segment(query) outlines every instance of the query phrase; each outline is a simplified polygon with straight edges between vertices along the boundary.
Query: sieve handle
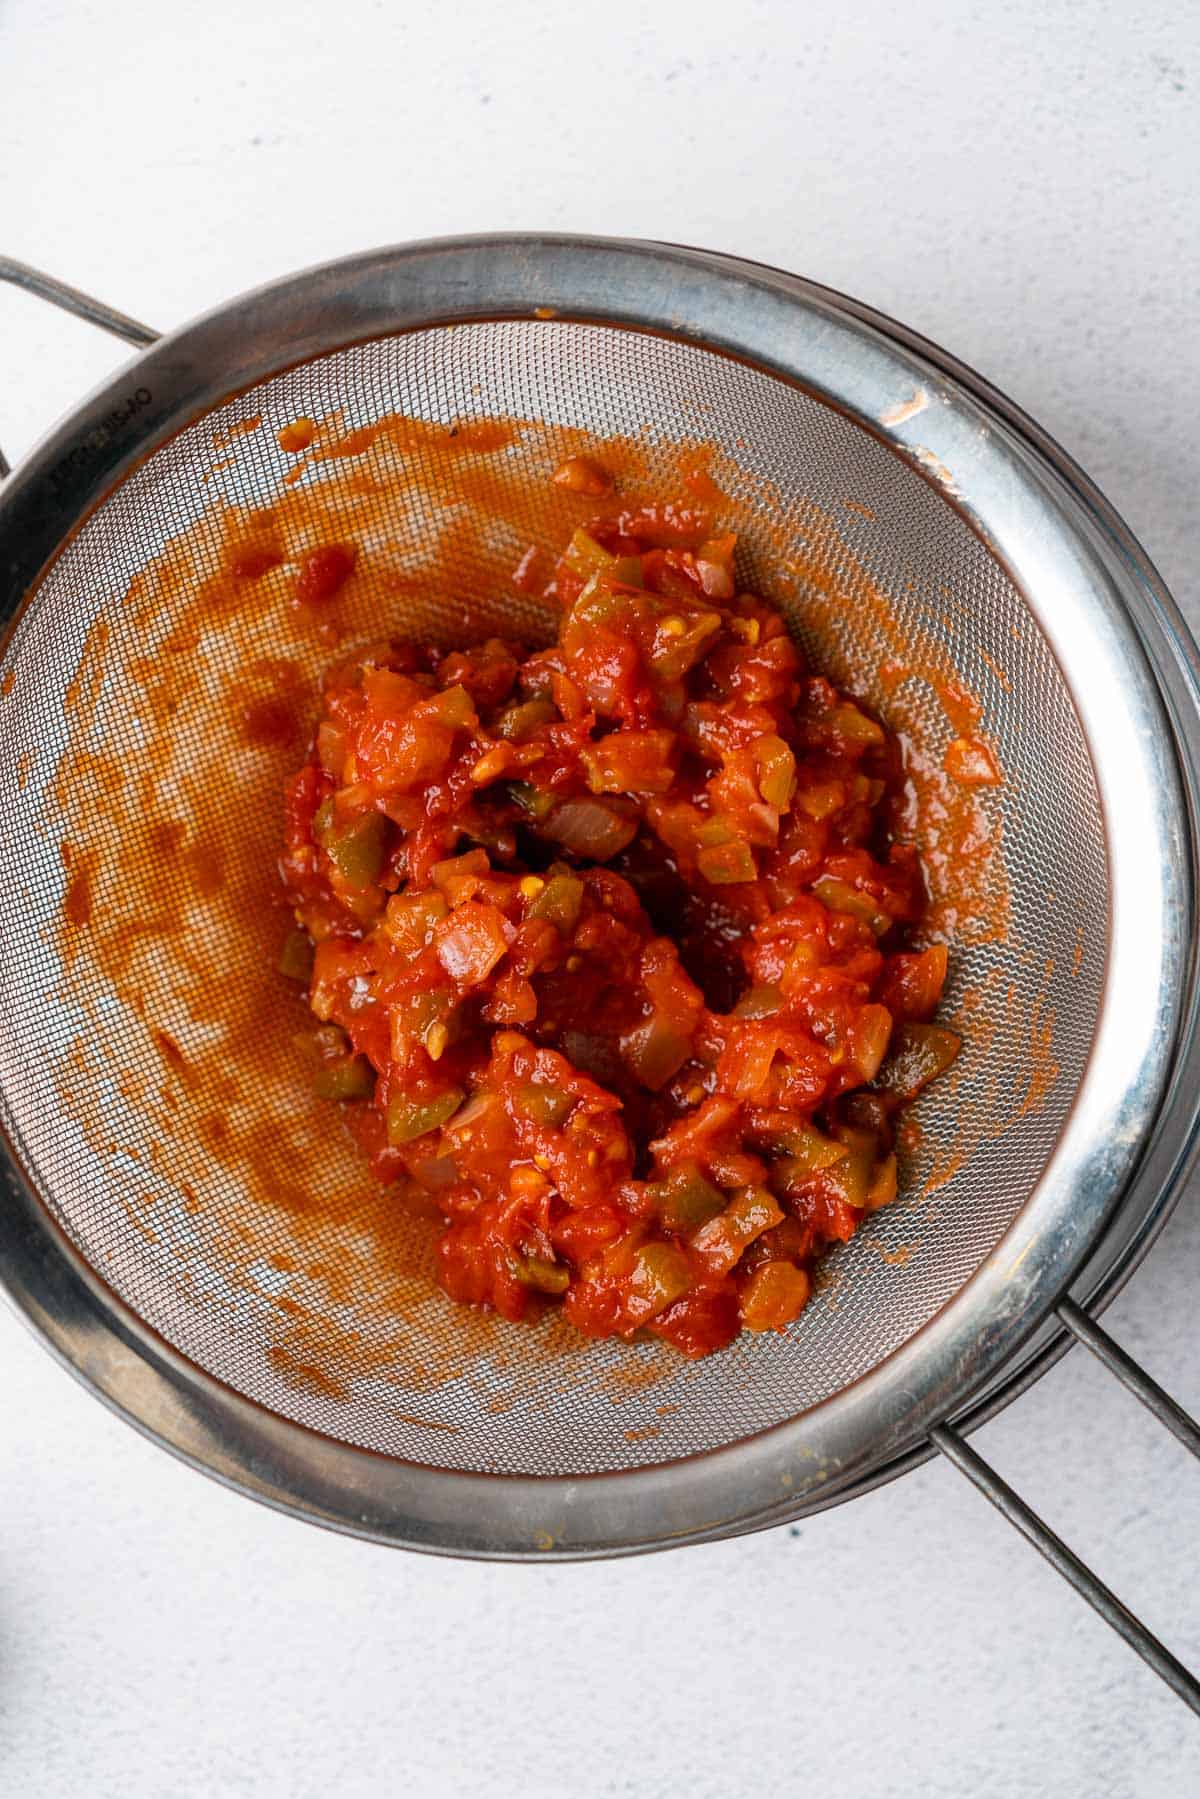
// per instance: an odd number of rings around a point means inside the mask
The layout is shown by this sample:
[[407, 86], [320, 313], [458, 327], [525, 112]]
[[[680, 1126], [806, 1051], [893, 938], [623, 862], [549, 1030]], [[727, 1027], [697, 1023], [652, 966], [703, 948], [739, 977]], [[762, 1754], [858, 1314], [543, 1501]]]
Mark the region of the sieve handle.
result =
[[[951, 1426], [941, 1425], [930, 1431], [930, 1441], [1001, 1513], [1195, 1713], [1200, 1714], [1200, 1681], [1172, 1654], [1014, 1490]], [[1194, 1456], [1200, 1459], [1200, 1425], [1073, 1301], [1065, 1298], [1056, 1309], [1064, 1326], [1108, 1368]]]
[[[144, 347], [154, 343], [160, 334], [145, 325], [79, 290], [24, 263], [8, 257], [0, 256], [0, 281], [6, 281], [138, 347]], [[0, 448], [0, 481], [10, 472], [10, 466]]]

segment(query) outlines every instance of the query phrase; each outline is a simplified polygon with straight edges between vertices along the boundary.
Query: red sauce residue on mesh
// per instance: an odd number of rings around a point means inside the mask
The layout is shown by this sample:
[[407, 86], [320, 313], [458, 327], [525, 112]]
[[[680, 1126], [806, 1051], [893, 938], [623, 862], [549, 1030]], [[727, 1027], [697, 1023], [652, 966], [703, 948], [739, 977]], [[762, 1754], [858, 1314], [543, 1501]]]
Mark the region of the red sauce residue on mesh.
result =
[[230, 683], [228, 697], [239, 742], [248, 748], [292, 750], [303, 738], [311, 696], [310, 682], [304, 671], [295, 662], [285, 658], [260, 658], [247, 671], [246, 681]]
[[214, 434], [212, 439], [215, 449], [225, 450], [235, 445], [238, 439], [256, 432], [262, 424], [262, 414], [254, 414], [243, 420], [237, 421], [221, 432]]
[[89, 859], [64, 841], [60, 846], [61, 857], [68, 876], [63, 902], [63, 915], [67, 924], [78, 929], [86, 927], [90, 922], [92, 914], [91, 880]]
[[[662, 1383], [665, 1375], [677, 1375], [681, 1372], [678, 1360], [665, 1352], [656, 1352], [653, 1360], [624, 1359], [607, 1370], [598, 1384], [598, 1390], [615, 1405], [621, 1405], [638, 1398]], [[691, 1371], [684, 1369], [685, 1376]]]
[[1003, 778], [994, 750], [988, 743], [978, 737], [961, 737], [953, 740], [947, 749], [943, 761], [943, 768], [960, 787], [999, 786]]
[[981, 649], [980, 653], [981, 659], [985, 664], [998, 684], [1006, 694], [1013, 692], [1011, 681], [1000, 666], [986, 651]]
[[683, 452], [679, 458], [679, 472], [682, 483], [691, 499], [706, 505], [721, 505], [726, 496], [714, 477], [713, 468], [715, 453], [713, 446], [701, 444]]
[[351, 1396], [349, 1383], [332, 1378], [328, 1372], [328, 1356], [321, 1350], [321, 1362], [305, 1361], [286, 1344], [273, 1344], [266, 1351], [267, 1360], [281, 1377], [287, 1386], [318, 1397], [345, 1403]]
[[[1030, 1040], [1041, 1030], [1046, 1045], [1044, 1021], [1039, 1027], [1036, 1001], [1034, 1016], [1019, 1002], [1015, 986], [1005, 987], [1001, 971], [993, 967], [979, 985], [964, 989], [946, 1022], [962, 1036], [970, 1062], [964, 1056], [946, 1077], [946, 1088], [957, 1101], [965, 1079], [970, 1084], [963, 1104], [959, 1105], [952, 1136], [928, 1141], [917, 1118], [908, 1118], [897, 1139], [903, 1162], [912, 1163], [922, 1151], [928, 1169], [920, 1188], [925, 1200], [947, 1187], [969, 1162], [986, 1139], [1002, 1137], [1026, 1110], [1040, 1110], [1058, 1069], [1043, 1060], [1037, 1043]], [[1014, 1107], [1012, 1092], [1013, 1071], [1032, 1067], [1045, 1070], [1045, 1082], [1034, 1107]]]
[[403, 1412], [396, 1412], [392, 1415], [400, 1422], [411, 1425], [421, 1429], [430, 1429], [458, 1435], [464, 1427], [442, 1420], [430, 1419]]
[[249, 701], [241, 709], [240, 725], [242, 741], [250, 746], [261, 747], [294, 743], [297, 733], [297, 720], [294, 712], [285, 701], [272, 697]]
[[933, 1168], [923, 1184], [922, 1190], [924, 1194], [929, 1195], [948, 1185], [961, 1170], [965, 1163], [966, 1157], [964, 1151], [956, 1150], [949, 1154], [938, 1157]]
[[317, 433], [317, 425], [309, 418], [297, 418], [282, 427], [277, 434], [277, 441], [281, 450], [290, 454], [295, 454], [303, 451], [310, 447]]
[[[489, 1365], [479, 1409], [512, 1406], [570, 1386], [589, 1350], [553, 1321], [532, 1333], [450, 1307], [430, 1281], [429, 1222], [379, 1195], [338, 1126], [337, 1107], [314, 1098], [294, 1038], [308, 1020], [302, 996], [273, 966], [287, 927], [274, 863], [282, 783], [313, 724], [319, 678], [337, 649], [396, 631], [461, 643], [496, 630], [537, 643], [551, 636], [530, 546], [553, 555], [577, 523], [677, 489], [690, 508], [712, 503], [722, 526], [758, 538], [763, 569], [779, 561], [782, 580], [753, 583], [803, 609], [806, 635], [831, 678], [883, 712], [904, 743], [908, 795], [896, 830], [915, 836], [930, 877], [932, 934], [967, 944], [1004, 939], [1008, 893], [995, 814], [977, 792], [957, 786], [924, 748], [920, 709], [906, 676], [893, 685], [847, 659], [846, 609], [868, 607], [896, 665], [953, 675], [944, 648], [903, 627], [814, 507], [798, 553], [791, 528], [775, 533], [763, 495], [725, 499], [710, 447], [625, 442], [601, 447], [614, 487], [607, 500], [527, 478], [532, 456], [504, 453], [536, 434], [548, 472], [572, 454], [602, 454], [583, 434], [513, 422], [465, 422], [455, 429], [397, 417], [345, 434], [336, 419], [319, 423], [276, 504], [254, 510], [214, 506], [133, 579], [121, 605], [93, 626], [65, 701], [73, 736], [53, 782], [67, 876], [60, 941], [66, 990], [88, 1025], [62, 1071], [63, 1100], [99, 1154], [129, 1158], [156, 1178], [131, 1204], [155, 1209], [154, 1234], [188, 1286], [204, 1266], [216, 1265], [233, 1298], [195, 1301], [232, 1307], [278, 1378], [332, 1406], [364, 1375], [425, 1391]], [[359, 546], [355, 568], [321, 607], [295, 604], [296, 572], [307, 552], [331, 540]], [[622, 1398], [678, 1374], [668, 1351], [636, 1350], [613, 1375]], [[180, 1200], [196, 1236], [168, 1229], [167, 1213]], [[196, 1348], [184, 1319], [178, 1346]], [[113, 1081], [121, 1106], [100, 1094]], [[420, 533], [400, 528], [419, 512]]]
[[1061, 1069], [1053, 1056], [1055, 1012], [1044, 1005], [1044, 995], [1040, 994], [1034, 999], [1029, 1029], [1028, 1061], [1030, 1070], [1027, 1090], [1019, 1110], [1020, 1115], [1041, 1112]]
[[938, 697], [950, 725], [959, 736], [969, 736], [974, 733], [981, 719], [983, 710], [981, 702], [961, 681], [952, 676], [944, 675], [939, 679], [933, 679], [930, 683]]
[[187, 1078], [187, 1061], [179, 1045], [167, 1031], [156, 1028], [150, 1032], [151, 1040], [163, 1059], [175, 1070]]

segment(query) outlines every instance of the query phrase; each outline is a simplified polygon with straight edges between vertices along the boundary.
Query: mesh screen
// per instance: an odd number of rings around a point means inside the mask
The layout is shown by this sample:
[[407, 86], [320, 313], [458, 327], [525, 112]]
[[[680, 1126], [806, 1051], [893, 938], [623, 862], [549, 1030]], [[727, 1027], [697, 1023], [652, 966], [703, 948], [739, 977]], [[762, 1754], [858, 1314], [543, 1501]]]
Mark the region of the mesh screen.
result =
[[[123, 482], [67, 545], [22, 614], [0, 669], [1, 1116], [37, 1192], [89, 1263], [149, 1325], [211, 1375], [298, 1423], [391, 1456], [447, 1468], [558, 1474], [640, 1466], [728, 1444], [807, 1409], [865, 1373], [919, 1329], [975, 1270], [1030, 1195], [1070, 1107], [1088, 1056], [1104, 975], [1107, 886], [1104, 840], [1088, 751], [1062, 677], [1019, 593], [942, 494], [885, 446], [822, 402], [773, 377], [693, 345], [602, 327], [527, 321], [435, 329], [351, 347], [272, 379], [195, 422]], [[302, 714], [332, 645], [304, 629], [266, 577], [260, 606], [223, 614], [196, 605], [224, 534], [257, 529], [251, 511], [322, 482], [326, 517], [354, 539], [369, 571], [351, 636], [430, 632], [449, 642], [488, 628], [542, 641], [548, 614], [510, 584], [515, 561], [553, 527], [545, 506], [524, 501], [582, 434], [635, 440], [647, 494], [678, 488], [679, 440], [710, 440], [748, 584], [773, 595], [830, 675], [867, 699], [904, 735], [917, 779], [916, 834], [934, 863], [958, 829], [980, 875], [968, 903], [943, 894], [937, 918], [954, 946], [947, 1008], [967, 1039], [955, 1072], [926, 1095], [906, 1157], [902, 1198], [827, 1262], [815, 1300], [787, 1335], [750, 1338], [697, 1365], [656, 1347], [584, 1344], [551, 1320], [530, 1330], [472, 1316], [441, 1297], [430, 1283], [429, 1224], [373, 1186], [331, 1112], [305, 1103], [291, 1041], [304, 1012], [272, 968], [283, 921], [273, 889], [282, 779], [304, 744], [246, 745], [229, 727], [259, 691], [287, 686]], [[937, 774], [964, 691], [977, 697], [1005, 779], [968, 802]], [[324, 444], [395, 412], [428, 424], [335, 459], [298, 461], [278, 448], [277, 429], [302, 415], [324, 423]], [[535, 420], [496, 443], [455, 423], [492, 417]]]

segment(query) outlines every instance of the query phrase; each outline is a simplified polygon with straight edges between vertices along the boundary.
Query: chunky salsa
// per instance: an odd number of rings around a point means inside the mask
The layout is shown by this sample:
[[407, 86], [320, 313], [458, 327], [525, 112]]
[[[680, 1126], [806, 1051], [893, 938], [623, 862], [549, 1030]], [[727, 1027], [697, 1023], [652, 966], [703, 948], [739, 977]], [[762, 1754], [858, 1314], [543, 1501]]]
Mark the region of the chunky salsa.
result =
[[[283, 877], [297, 927], [283, 946], [281, 971], [306, 983], [315, 1024], [305, 1041], [317, 1094], [337, 1103], [382, 1181], [403, 1183], [440, 1216], [439, 1280], [452, 1299], [518, 1320], [556, 1303], [583, 1334], [629, 1338], [647, 1332], [699, 1357], [748, 1331], [783, 1330], [809, 1301], [814, 1261], [896, 1196], [895, 1116], [957, 1054], [958, 1038], [933, 1022], [947, 968], [945, 946], [907, 947], [925, 904], [918, 855], [888, 828], [902, 776], [897, 746], [878, 721], [808, 666], [777, 612], [737, 583], [734, 537], [707, 535], [702, 515], [667, 504], [604, 517], [570, 537], [546, 595], [558, 609], [557, 643], [532, 653], [495, 638], [453, 651], [401, 640], [373, 644], [329, 671], [311, 754], [289, 785]], [[355, 567], [355, 546], [331, 543], [308, 557], [298, 602], [319, 607]], [[581, 494], [604, 492], [604, 471], [577, 457], [557, 477]]]

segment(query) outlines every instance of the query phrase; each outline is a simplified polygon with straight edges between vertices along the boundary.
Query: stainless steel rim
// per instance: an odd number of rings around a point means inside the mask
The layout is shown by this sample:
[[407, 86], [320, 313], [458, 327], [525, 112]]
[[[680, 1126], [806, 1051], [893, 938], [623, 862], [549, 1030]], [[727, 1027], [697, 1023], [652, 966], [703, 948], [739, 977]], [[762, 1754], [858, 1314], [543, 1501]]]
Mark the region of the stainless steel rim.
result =
[[[1190, 877], [1193, 895], [1197, 887], [1196, 845], [1200, 843], [1200, 650], [1154, 564], [1122, 519], [1071, 456], [1009, 398], [939, 346], [841, 294], [843, 304], [908, 344], [985, 402], [1034, 447], [1078, 500], [1135, 578], [1138, 602], [1129, 611], [1159, 683], [1183, 775], [1188, 840], [1193, 847]], [[1193, 933], [1187, 1009], [1179, 1031], [1179, 1047], [1164, 1102], [1151, 1139], [1118, 1211], [1068, 1289], [1088, 1315], [1099, 1316], [1116, 1298], [1165, 1227], [1200, 1154], [1200, 980], [1197, 973], [1198, 944]], [[959, 1432], [966, 1436], [995, 1416], [1051, 1368], [1076, 1341], [1055, 1310], [954, 1419]], [[927, 1440], [839, 1490], [829, 1503], [839, 1504], [893, 1480], [935, 1457], [937, 1445]]]
[[[300, 275], [241, 299], [161, 341], [99, 391], [41, 444], [0, 497], [6, 604], [11, 611], [61, 544], [64, 520], [79, 520], [137, 460], [197, 413], [268, 373], [348, 342], [443, 321], [527, 315], [550, 306], [561, 317], [608, 320], [728, 348], [830, 400], [907, 455], [956, 471], [955, 502], [985, 535], [1003, 535], [1009, 569], [1028, 598], [1053, 595], [1054, 615], [1034, 606], [1075, 690], [1088, 734], [1124, 727], [1127, 740], [1104, 795], [1119, 870], [1111, 1003], [1077, 1108], [1031, 1206], [953, 1303], [865, 1380], [791, 1423], [690, 1461], [615, 1475], [553, 1480], [431, 1472], [318, 1438], [244, 1401], [173, 1354], [103, 1288], [14, 1178], [0, 1274], [10, 1296], [57, 1355], [107, 1403], [192, 1464], [281, 1509], [354, 1534], [420, 1549], [490, 1557], [588, 1557], [691, 1542], [780, 1521], [897, 1472], [927, 1435], [983, 1387], [992, 1410], [1044, 1365], [1052, 1344], [1015, 1359], [1102, 1243], [1118, 1244], [1101, 1296], [1129, 1271], [1171, 1205], [1194, 1140], [1198, 1092], [1191, 935], [1199, 715], [1194, 654], [1148, 560], [1076, 469], [1013, 408], [958, 365], [868, 309], [794, 277], [698, 251], [565, 238], [461, 239], [384, 251]], [[928, 402], [919, 415], [886, 427], [879, 417], [921, 389]], [[1149, 939], [1140, 956], [1129, 918], [1141, 919]], [[1136, 804], [1139, 789], [1163, 796], [1156, 810]]]

